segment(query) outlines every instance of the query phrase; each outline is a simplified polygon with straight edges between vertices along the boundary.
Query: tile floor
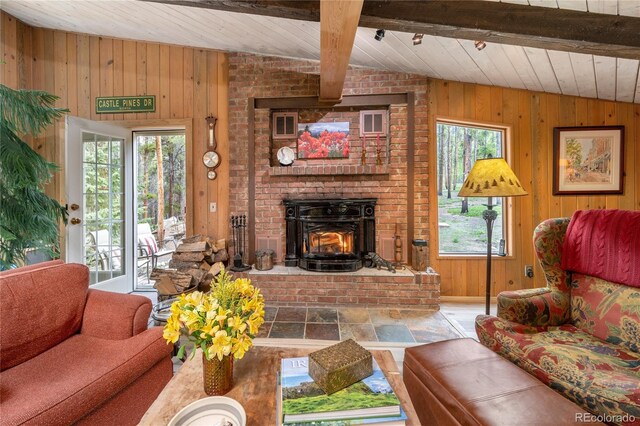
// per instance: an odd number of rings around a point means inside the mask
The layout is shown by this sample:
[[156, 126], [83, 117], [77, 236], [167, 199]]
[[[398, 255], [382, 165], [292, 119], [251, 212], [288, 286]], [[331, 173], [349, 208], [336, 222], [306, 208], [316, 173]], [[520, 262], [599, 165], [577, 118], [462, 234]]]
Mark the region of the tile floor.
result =
[[[384, 308], [354, 308], [350, 307], [324, 308], [286, 307], [267, 306], [265, 310], [265, 324], [261, 327], [258, 337], [267, 338], [282, 338], [332, 340], [338, 341], [350, 338], [363, 342], [384, 342], [417, 343], [430, 342], [458, 337], [470, 337], [477, 339], [474, 323], [476, 316], [484, 313], [484, 303], [441, 302], [440, 311]], [[156, 292], [134, 292], [149, 298], [154, 303], [158, 302]], [[492, 304], [491, 313], [495, 315], [496, 305]]]
[[460, 337], [464, 335], [464, 330], [450, 322], [441, 312], [430, 310], [342, 307], [286, 307], [266, 306], [265, 311], [265, 324], [261, 327], [258, 337], [269, 338], [332, 340], [338, 341], [352, 338], [357, 341], [378, 342], [423, 343]]
[[[440, 311], [449, 321], [455, 325], [458, 330], [462, 330], [467, 337], [471, 337], [478, 340], [475, 330], [475, 320], [476, 316], [485, 314], [485, 303], [446, 302], [441, 302], [440, 307]], [[491, 315], [496, 315], [497, 309], [497, 305], [493, 302], [490, 309]]]

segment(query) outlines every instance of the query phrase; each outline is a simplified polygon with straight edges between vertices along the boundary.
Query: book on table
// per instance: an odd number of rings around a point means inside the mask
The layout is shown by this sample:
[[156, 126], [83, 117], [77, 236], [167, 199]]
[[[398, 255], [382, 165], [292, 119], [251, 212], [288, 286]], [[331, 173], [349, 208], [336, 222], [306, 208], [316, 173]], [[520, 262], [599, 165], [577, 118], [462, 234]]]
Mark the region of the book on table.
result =
[[288, 358], [282, 360], [278, 399], [279, 417], [284, 425], [291, 425], [299, 423], [310, 425], [334, 426], [367, 424], [390, 425], [403, 425], [406, 416], [400, 407], [400, 403], [392, 388], [377, 363], [373, 359], [373, 375], [342, 390], [330, 395], [325, 394], [314, 382], [308, 373], [308, 357]]

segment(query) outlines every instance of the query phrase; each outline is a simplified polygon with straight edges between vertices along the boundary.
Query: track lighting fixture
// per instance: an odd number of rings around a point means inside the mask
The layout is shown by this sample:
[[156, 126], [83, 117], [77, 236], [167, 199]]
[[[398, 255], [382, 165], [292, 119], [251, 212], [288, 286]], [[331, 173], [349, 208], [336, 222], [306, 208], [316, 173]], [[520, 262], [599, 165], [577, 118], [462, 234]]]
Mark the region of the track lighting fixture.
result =
[[376, 31], [375, 38], [377, 41], [381, 41], [384, 38], [385, 34], [385, 30], [383, 29], [379, 29]]
[[479, 51], [483, 50], [486, 46], [486, 44], [485, 42], [480, 40], [476, 40], [474, 43], [475, 46], [478, 51]]
[[423, 35], [424, 34], [415, 33], [412, 39], [413, 45], [418, 45], [422, 43]]

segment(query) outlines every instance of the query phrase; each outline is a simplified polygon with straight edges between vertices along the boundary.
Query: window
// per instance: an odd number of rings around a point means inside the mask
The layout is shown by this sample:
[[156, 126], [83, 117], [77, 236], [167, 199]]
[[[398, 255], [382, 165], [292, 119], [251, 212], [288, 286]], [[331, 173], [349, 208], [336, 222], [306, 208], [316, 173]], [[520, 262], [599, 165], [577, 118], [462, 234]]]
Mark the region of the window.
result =
[[186, 178], [187, 174], [186, 165], [186, 139], [184, 130], [156, 130], [134, 132], [135, 160], [137, 164], [135, 177], [137, 192], [136, 210], [137, 214], [137, 274], [136, 289], [154, 288], [149, 275], [154, 266], [166, 267], [171, 257], [170, 253], [185, 235], [186, 229], [186, 209], [187, 195]]
[[272, 135], [273, 139], [282, 139], [297, 138], [297, 119], [298, 121], [297, 113], [277, 112], [279, 113], [273, 113], [273, 128]]
[[378, 135], [383, 136], [387, 136], [387, 110], [364, 110], [360, 112], [360, 136], [373, 136]]
[[[487, 240], [486, 221], [481, 217], [488, 199], [475, 197], [459, 198], [457, 195], [466, 177], [477, 159], [492, 157], [503, 157], [505, 152], [505, 137], [506, 129], [488, 127], [451, 122], [438, 121], [436, 125], [437, 139], [437, 178], [439, 254], [486, 254]], [[498, 213], [498, 217], [494, 223], [492, 239], [492, 253], [504, 255], [509, 244], [501, 244], [501, 240], [506, 240], [506, 209], [502, 198], [494, 198], [493, 203], [498, 204], [494, 208]]]

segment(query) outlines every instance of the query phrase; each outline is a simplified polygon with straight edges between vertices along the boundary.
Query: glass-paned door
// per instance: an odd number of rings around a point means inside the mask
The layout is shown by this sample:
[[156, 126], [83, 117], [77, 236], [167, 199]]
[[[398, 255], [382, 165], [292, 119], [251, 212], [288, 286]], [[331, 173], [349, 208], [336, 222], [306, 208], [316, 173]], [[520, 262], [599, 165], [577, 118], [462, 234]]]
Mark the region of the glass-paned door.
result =
[[133, 276], [132, 269], [133, 259], [130, 247], [132, 237], [129, 222], [132, 216], [131, 199], [132, 186], [130, 161], [132, 148], [131, 130], [99, 122], [94, 122], [74, 117], [67, 117], [66, 173], [67, 185], [67, 199], [70, 210], [70, 217], [67, 229], [67, 261], [86, 264], [90, 271], [90, 285], [110, 291], [128, 292], [132, 290]]

